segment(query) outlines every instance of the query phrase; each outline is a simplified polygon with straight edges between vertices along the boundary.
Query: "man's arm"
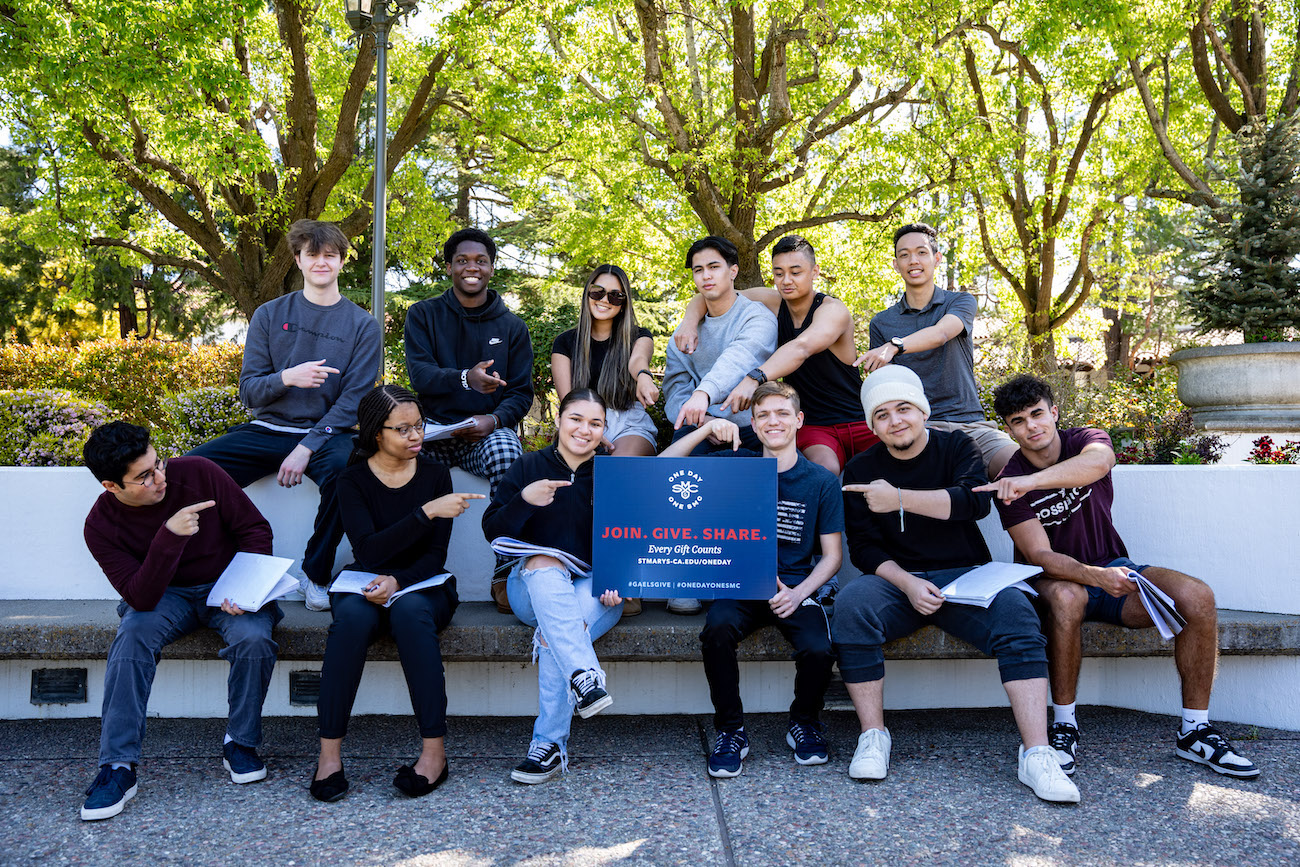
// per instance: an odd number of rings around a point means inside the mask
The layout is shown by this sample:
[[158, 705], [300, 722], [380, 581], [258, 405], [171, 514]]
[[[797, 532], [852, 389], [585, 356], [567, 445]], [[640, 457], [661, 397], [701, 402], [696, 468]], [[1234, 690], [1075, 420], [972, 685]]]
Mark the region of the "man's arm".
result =
[[140, 611], [153, 610], [175, 574], [189, 537], [172, 533], [166, 525], [160, 526], [150, 544], [144, 560], [140, 560], [99, 527], [88, 522], [83, 533], [89, 551], [101, 567], [112, 586], [131, 607]]
[[1099, 567], [1083, 563], [1065, 554], [1055, 551], [1045, 530], [1037, 517], [1007, 528], [1017, 550], [1032, 564], [1040, 567], [1052, 578], [1100, 588], [1112, 596], [1119, 597], [1133, 591], [1134, 585], [1127, 577], [1129, 569], [1122, 567]]
[[270, 337], [268, 327], [269, 314], [264, 304], [256, 310], [251, 318], [243, 352], [238, 392], [241, 403], [253, 410], [268, 406], [285, 395], [290, 387], [284, 381], [281, 371], [275, 368], [270, 351]]
[[663, 391], [665, 399], [665, 417], [671, 421], [677, 418], [681, 410], [696, 388], [696, 380], [690, 358], [678, 348], [673, 341], [669, 341], [666, 351], [665, 375], [663, 382]]
[[[707, 306], [702, 295], [696, 294], [687, 305], [682, 320], [673, 334], [672, 340], [684, 353], [693, 353], [698, 345], [699, 326], [707, 314]], [[781, 300], [779, 292], [769, 287], [752, 287], [748, 289], [736, 290], [738, 294], [750, 300], [760, 302], [776, 316]]]
[[1017, 476], [1002, 476], [994, 482], [976, 488], [976, 492], [991, 491], [1001, 502], [1010, 503], [1032, 491], [1085, 487], [1105, 477], [1115, 465], [1116, 460], [1112, 447], [1099, 442], [1091, 442], [1084, 446], [1079, 454], [1027, 475]]
[[460, 370], [441, 366], [436, 357], [437, 336], [435, 332], [432, 308], [433, 301], [422, 301], [409, 308], [404, 330], [404, 351], [408, 375], [413, 388], [419, 394], [445, 394], [461, 388]]
[[700, 426], [671, 444], [660, 453], [660, 457], [685, 457], [690, 455], [693, 450], [712, 434], [720, 442], [731, 442], [733, 451], [739, 450], [740, 444], [739, 427], [729, 420], [715, 418]]
[[823, 557], [804, 580], [792, 587], [788, 587], [778, 578], [778, 591], [769, 601], [769, 605], [778, 617], [787, 618], [794, 612], [838, 571], [841, 560], [841, 533], [826, 533], [819, 536]]
[[904, 338], [904, 346], [907, 353], [921, 352], [937, 348], [968, 331], [973, 331], [977, 307], [974, 296], [960, 292], [947, 312], [936, 324], [918, 330], [910, 335], [887, 334], [873, 322], [869, 330], [871, 349], [858, 358], [857, 364], [865, 364], [864, 370], [870, 371], [893, 361], [899, 351], [889, 340], [896, 336]]
[[[847, 330], [851, 332], [853, 325], [852, 314], [842, 302], [828, 297], [813, 314], [812, 321], [807, 329], [798, 337], [782, 345], [759, 367], [770, 381], [794, 373], [810, 357], [831, 347]], [[748, 410], [751, 397], [759, 383], [745, 375], [727, 397], [726, 404], [735, 411]]]
[[378, 322], [368, 315], [360, 322], [355, 334], [356, 343], [347, 368], [340, 373], [339, 394], [330, 408], [299, 444], [315, 452], [327, 441], [330, 436], [357, 424], [357, 409], [360, 399], [374, 387], [382, 355], [382, 336]]

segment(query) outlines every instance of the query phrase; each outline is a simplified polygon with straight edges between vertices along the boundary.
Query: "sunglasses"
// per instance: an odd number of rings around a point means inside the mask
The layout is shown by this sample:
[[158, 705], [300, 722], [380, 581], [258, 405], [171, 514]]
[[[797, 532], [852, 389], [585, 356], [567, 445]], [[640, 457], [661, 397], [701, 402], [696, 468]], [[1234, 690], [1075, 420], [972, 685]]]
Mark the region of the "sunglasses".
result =
[[590, 298], [595, 301], [599, 301], [607, 299], [609, 303], [615, 306], [621, 306], [625, 304], [627, 300], [627, 295], [622, 289], [608, 290], [598, 286], [594, 286], [587, 289], [587, 293]]

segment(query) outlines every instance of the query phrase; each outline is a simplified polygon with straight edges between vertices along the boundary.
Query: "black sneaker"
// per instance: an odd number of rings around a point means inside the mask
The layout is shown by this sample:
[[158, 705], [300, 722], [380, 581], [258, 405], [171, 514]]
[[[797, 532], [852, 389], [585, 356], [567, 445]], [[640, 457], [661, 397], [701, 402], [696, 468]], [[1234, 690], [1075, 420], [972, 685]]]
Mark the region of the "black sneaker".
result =
[[1259, 775], [1260, 771], [1255, 764], [1238, 754], [1232, 744], [1208, 723], [1202, 723], [1190, 732], [1177, 738], [1176, 745], [1176, 755], [1185, 759], [1208, 766], [1217, 773], [1240, 778], [1252, 778]]
[[232, 782], [239, 784], [255, 782], [265, 779], [267, 775], [267, 770], [264, 763], [252, 748], [231, 741], [224, 744], [223, 749], [223, 765], [230, 774]]
[[80, 818], [87, 821], [107, 819], [117, 815], [123, 810], [125, 803], [137, 794], [137, 776], [134, 767], [126, 768], [112, 768], [110, 764], [101, 765], [98, 775], [86, 792], [87, 797], [80, 812]]
[[579, 716], [584, 719], [590, 718], [611, 706], [614, 700], [598, 682], [598, 673], [594, 670], [574, 671], [571, 677], [571, 686], [577, 698], [576, 710]]
[[796, 762], [801, 765], [813, 765], [826, 763], [828, 759], [828, 744], [824, 736], [824, 726], [820, 723], [809, 725], [792, 722], [787, 733], [786, 741], [795, 754]]
[[733, 731], [721, 731], [717, 733], [715, 746], [708, 760], [708, 773], [714, 777], [730, 778], [740, 775], [744, 758], [749, 754], [749, 743], [744, 729]]
[[1053, 724], [1049, 730], [1049, 744], [1056, 752], [1057, 758], [1062, 770], [1068, 775], [1072, 775], [1076, 768], [1076, 751], [1079, 740], [1079, 733], [1077, 727], [1069, 723], [1062, 722]]
[[539, 784], [550, 780], [562, 771], [562, 759], [559, 747], [553, 743], [540, 742], [532, 744], [525, 759], [510, 772], [511, 779], [517, 782], [528, 784]]

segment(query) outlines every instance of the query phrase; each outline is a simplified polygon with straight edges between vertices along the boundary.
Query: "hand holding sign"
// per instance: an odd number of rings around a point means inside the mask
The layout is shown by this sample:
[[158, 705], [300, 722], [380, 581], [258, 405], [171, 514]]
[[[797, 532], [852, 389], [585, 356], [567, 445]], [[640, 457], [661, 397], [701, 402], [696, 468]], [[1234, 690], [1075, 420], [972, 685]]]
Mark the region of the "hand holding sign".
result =
[[571, 485], [571, 481], [563, 480], [540, 479], [523, 488], [520, 495], [525, 501], [534, 506], [543, 507], [550, 505], [554, 500], [556, 491], [560, 488]]

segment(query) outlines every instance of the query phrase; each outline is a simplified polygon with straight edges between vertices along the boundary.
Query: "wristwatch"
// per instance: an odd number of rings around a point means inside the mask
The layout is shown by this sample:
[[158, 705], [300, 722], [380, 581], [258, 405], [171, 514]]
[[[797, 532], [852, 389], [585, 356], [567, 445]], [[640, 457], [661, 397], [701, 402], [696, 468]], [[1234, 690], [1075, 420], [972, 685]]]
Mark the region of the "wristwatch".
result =
[[760, 385], [761, 385], [767, 382], [768, 378], [761, 368], [755, 368], [746, 374], [749, 378], [753, 379]]
[[888, 341], [897, 349], [896, 355], [904, 354], [905, 350], [904, 342], [903, 338], [895, 336]]

